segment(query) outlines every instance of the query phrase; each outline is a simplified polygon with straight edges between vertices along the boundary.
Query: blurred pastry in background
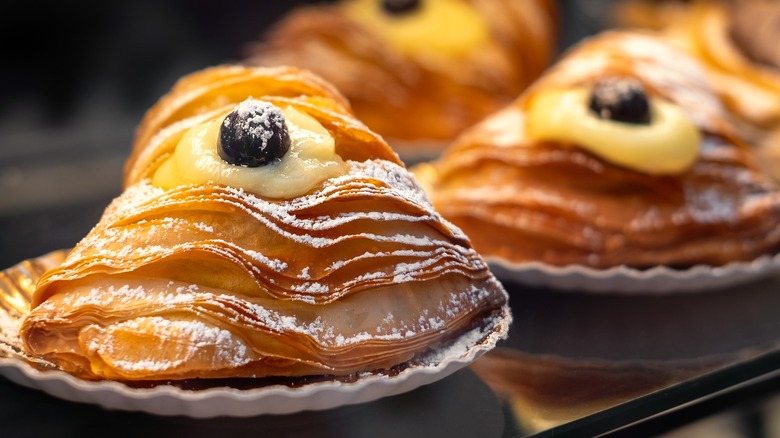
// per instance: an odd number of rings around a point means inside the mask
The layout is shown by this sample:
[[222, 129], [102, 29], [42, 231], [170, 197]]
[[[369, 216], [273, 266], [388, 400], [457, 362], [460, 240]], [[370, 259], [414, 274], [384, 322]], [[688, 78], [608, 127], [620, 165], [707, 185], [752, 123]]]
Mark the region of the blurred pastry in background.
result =
[[[780, 130], [780, 51], [777, 46], [780, 39], [780, 0], [703, 0], [693, 1], [671, 0], [656, 1], [644, 0], [633, 0], [625, 2], [617, 2], [614, 11], [616, 25], [654, 28], [661, 30], [676, 43], [697, 57], [706, 69], [709, 80], [735, 118], [735, 122], [741, 134], [750, 143], [756, 145], [763, 158], [760, 162], [776, 179], [780, 180], [780, 149], [775, 132]], [[641, 17], [654, 17], [643, 21]]]
[[474, 359], [505, 335], [511, 318], [506, 293], [461, 231], [441, 219], [395, 154], [382, 139], [353, 118], [343, 97], [329, 84], [309, 72], [290, 67], [264, 68], [217, 66], [183, 77], [143, 118], [126, 168], [123, 193], [108, 207], [98, 224], [67, 256], [63, 263], [43, 274], [32, 296], [31, 309], [19, 331], [28, 355], [48, 361], [81, 378], [155, 382], [193, 378], [282, 377], [289, 384], [339, 380], [345, 384], [371, 375], [393, 377], [409, 367], [435, 367], [446, 359]]
[[246, 63], [253, 65], [294, 65], [314, 71], [335, 85], [349, 100], [357, 116], [373, 130], [383, 136], [406, 161], [414, 161], [434, 157], [461, 131], [511, 101], [547, 67], [557, 48], [558, 10], [554, 0], [345, 0], [333, 5], [316, 5], [298, 8], [285, 17], [269, 32], [247, 47]]
[[691, 3], [696, 0], [621, 0], [612, 2], [613, 6], [608, 17], [605, 21], [605, 26], [615, 27], [643, 28], [659, 30], [668, 26], [669, 24], [686, 16], [689, 11]]
[[464, 230], [484, 257], [512, 264], [539, 262], [555, 266], [578, 265], [599, 269], [621, 266], [643, 269], [661, 265], [682, 269], [698, 265], [720, 266], [736, 261], [746, 261], [777, 252], [780, 245], [780, 195], [767, 177], [757, 169], [753, 152], [736, 134], [728, 113], [708, 83], [704, 71], [695, 58], [661, 38], [649, 33], [611, 31], [594, 36], [576, 45], [515, 102], [462, 134], [438, 161], [414, 168], [440, 213]]
[[[779, 155], [780, 144], [776, 143], [771, 133], [780, 129], [780, 51], [777, 46], [780, 39], [780, 1], [771, 0], [725, 1], [696, 2], [690, 9], [685, 18], [668, 27], [665, 32], [671, 39], [697, 57], [706, 68], [709, 80], [728, 108], [733, 113], [740, 132], [748, 141], [758, 146], [764, 159]], [[780, 179], [780, 160], [761, 160], [776, 179]]]

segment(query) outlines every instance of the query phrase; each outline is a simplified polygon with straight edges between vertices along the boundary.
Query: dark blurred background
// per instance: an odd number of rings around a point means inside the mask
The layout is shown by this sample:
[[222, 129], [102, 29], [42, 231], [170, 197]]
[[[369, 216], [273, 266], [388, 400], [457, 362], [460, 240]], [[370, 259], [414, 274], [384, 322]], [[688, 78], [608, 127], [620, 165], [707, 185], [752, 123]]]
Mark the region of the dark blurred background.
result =
[[[182, 75], [207, 66], [239, 59], [244, 44], [255, 39], [276, 20], [293, 7], [308, 3], [330, 3], [326, 0], [249, 1], [245, 0], [141, 0], [130, 2], [101, 2], [91, 1], [61, 2], [48, 0], [43, 2], [4, 2], [0, 9], [0, 37], [4, 44], [2, 68], [0, 72], [0, 134], [16, 133], [38, 128], [67, 126], [94, 112], [103, 114], [116, 112], [118, 116], [137, 118]], [[598, 24], [593, 16], [606, 0], [566, 2], [565, 44], [593, 31]]]
[[0, 9], [0, 37], [4, 43], [3, 67], [0, 71], [0, 121], [3, 134], [40, 128], [68, 126], [92, 111], [101, 113], [116, 112], [118, 116], [138, 117], [183, 74], [211, 65], [237, 59], [244, 43], [254, 39], [276, 19], [289, 9], [307, 1], [185, 0], [139, 0], [131, 2], [107, 2], [85, 1], [4, 2]]
[[[239, 60], [247, 43], [258, 40], [269, 26], [294, 7], [310, 3], [333, 3], [327, 0], [250, 1], [246, 0], [139, 0], [131, 2], [63, 1], [46, 0], [41, 2], [2, 2], [0, 9], [0, 39], [3, 43], [3, 61], [0, 70], [0, 218], [98, 199], [108, 199], [120, 193], [121, 167], [129, 151], [134, 130], [146, 110], [183, 75], [209, 66]], [[600, 28], [610, 0], [560, 1], [562, 12], [560, 50]]]

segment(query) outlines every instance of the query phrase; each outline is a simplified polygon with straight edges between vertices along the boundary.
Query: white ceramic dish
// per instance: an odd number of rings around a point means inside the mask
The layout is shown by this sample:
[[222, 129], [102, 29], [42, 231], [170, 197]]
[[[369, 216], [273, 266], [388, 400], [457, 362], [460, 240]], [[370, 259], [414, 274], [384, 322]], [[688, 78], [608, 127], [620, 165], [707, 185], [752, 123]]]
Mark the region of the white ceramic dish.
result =
[[596, 269], [580, 265], [572, 265], [560, 267], [537, 262], [513, 263], [501, 259], [487, 258], [492, 271], [501, 281], [510, 281], [536, 287], [546, 287], [560, 290], [599, 293], [630, 294], [661, 294], [685, 292], [697, 292], [721, 289], [760, 280], [780, 272], [780, 255], [761, 257], [751, 262], [738, 262], [716, 267], [703, 265], [699, 265], [683, 270], [660, 266], [644, 270], [621, 266], [605, 269]]
[[23, 262], [0, 273], [0, 374], [17, 383], [71, 401], [96, 404], [108, 409], [138, 411], [167, 416], [180, 415], [198, 418], [222, 416], [244, 417], [265, 414], [287, 414], [307, 410], [320, 410], [375, 400], [384, 397], [403, 393], [444, 378], [474, 361], [506, 336], [511, 319], [508, 312], [487, 332], [476, 330], [466, 333], [449, 347], [421, 360], [424, 365], [413, 365], [393, 376], [367, 373], [348, 383], [336, 381], [324, 381], [293, 387], [280, 384], [249, 389], [238, 389], [224, 386], [193, 390], [163, 384], [148, 388], [134, 388], [119, 382], [107, 381], [85, 381], [60, 370], [52, 365], [23, 355], [17, 329], [22, 319], [29, 310], [29, 298], [37, 279], [48, 267], [58, 264], [64, 256], [65, 251], [57, 251], [41, 257]]

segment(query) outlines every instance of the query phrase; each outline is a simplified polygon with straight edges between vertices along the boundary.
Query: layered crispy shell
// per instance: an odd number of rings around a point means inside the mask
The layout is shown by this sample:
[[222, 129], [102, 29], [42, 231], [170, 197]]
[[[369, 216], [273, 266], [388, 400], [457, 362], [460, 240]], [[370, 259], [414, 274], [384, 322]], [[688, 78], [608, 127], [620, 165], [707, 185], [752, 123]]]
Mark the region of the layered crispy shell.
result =
[[742, 121], [759, 129], [780, 125], [780, 56], [776, 50], [777, 26], [780, 21], [780, 5], [771, 0], [740, 2], [730, 6], [722, 2], [696, 2], [683, 17], [665, 30], [669, 38], [698, 58], [705, 68], [709, 79], [726, 104]]
[[780, 143], [777, 139], [780, 134], [780, 51], [777, 44], [780, 33], [780, 2], [773, 0], [743, 0], [733, 1], [694, 2], [683, 17], [665, 30], [667, 37], [696, 57], [704, 65], [709, 80], [733, 115], [741, 135], [757, 146], [763, 165], [776, 179], [780, 181]]
[[[467, 4], [487, 25], [489, 35], [486, 43], [461, 56], [436, 59], [404, 53], [390, 44], [371, 26], [349, 14], [349, 0], [327, 6], [320, 5], [298, 8], [283, 19], [258, 43], [248, 48], [246, 62], [253, 65], [295, 65], [314, 71], [333, 83], [351, 102], [358, 118], [389, 141], [402, 156], [436, 154], [460, 132], [511, 101], [543, 71], [556, 51], [558, 13], [554, 3], [547, 0], [453, 0]], [[441, 32], [456, 34], [464, 31], [453, 24]], [[446, 19], [432, 15], [432, 20]], [[428, 41], [419, 41], [421, 47]], [[427, 23], [432, 27], [438, 23]]]
[[[442, 215], [463, 229], [484, 256], [514, 263], [536, 261], [558, 266], [575, 264], [601, 268], [623, 265], [640, 268], [662, 265], [683, 268], [698, 264], [718, 266], [735, 261], [751, 260], [765, 254], [775, 254], [780, 244], [780, 199], [771, 182], [758, 170], [750, 149], [735, 136], [727, 113], [706, 80], [704, 72], [693, 58], [657, 37], [639, 32], [607, 32], [580, 43], [518, 100], [462, 135], [437, 163], [419, 168], [418, 175], [428, 184], [434, 205]], [[661, 175], [638, 171], [612, 163], [571, 142], [540, 140], [529, 137], [526, 127], [530, 102], [548, 90], [587, 87], [606, 77], [629, 77], [642, 83], [650, 99], [662, 99], [683, 110], [699, 131], [701, 140], [695, 163], [682, 173]], [[622, 144], [629, 148], [635, 140], [625, 135]]]
[[[63, 264], [41, 277], [20, 332], [27, 354], [47, 359], [79, 377], [133, 380], [238, 377], [345, 375], [401, 368], [474, 330], [487, 333], [508, 322], [507, 296], [463, 234], [436, 214], [422, 192], [385, 143], [353, 118], [343, 98], [322, 80], [301, 70], [286, 68], [215, 67], [184, 78], [150, 110], [139, 128], [132, 156], [126, 166], [125, 190], [107, 209], [96, 227], [72, 250]], [[248, 96], [292, 106], [319, 121], [331, 134], [348, 171], [293, 199], [267, 199], [236, 187], [208, 183], [183, 185], [167, 190], [151, 185], [150, 177], [189, 126], [224, 113]]]

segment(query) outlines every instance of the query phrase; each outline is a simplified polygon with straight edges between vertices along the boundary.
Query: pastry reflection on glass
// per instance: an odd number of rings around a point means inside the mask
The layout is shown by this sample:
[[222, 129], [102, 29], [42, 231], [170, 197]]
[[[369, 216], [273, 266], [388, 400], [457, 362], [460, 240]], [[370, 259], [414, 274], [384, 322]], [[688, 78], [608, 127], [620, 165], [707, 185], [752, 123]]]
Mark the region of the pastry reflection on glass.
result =
[[298, 8], [285, 17], [258, 42], [248, 47], [246, 63], [257, 65], [294, 65], [316, 72], [334, 84], [350, 101], [358, 118], [385, 138], [405, 160], [414, 161], [435, 156], [461, 131], [509, 102], [539, 75], [548, 64], [556, 49], [557, 23], [557, 5], [551, 0], [345, 0], [333, 5], [319, 5]]
[[662, 265], [681, 270], [700, 265], [715, 267], [775, 254], [780, 246], [780, 196], [768, 179], [758, 170], [751, 150], [736, 136], [727, 112], [709, 85], [697, 60], [653, 34], [611, 31], [600, 34], [578, 44], [512, 104], [462, 134], [439, 160], [413, 169], [441, 213], [467, 233], [478, 250], [489, 259], [511, 264], [538, 263], [553, 266], [577, 265], [599, 270], [621, 265], [642, 270]]
[[654, 361], [611, 361], [592, 358], [570, 358], [552, 355], [530, 354], [507, 348], [498, 348], [491, 351], [469, 367], [486, 382], [507, 405], [512, 420], [524, 433], [531, 434], [541, 432], [612, 408], [714, 370], [724, 365], [724, 358], [717, 357], [686, 360]]
[[452, 345], [484, 348], [505, 334], [510, 318], [505, 292], [461, 232], [441, 219], [387, 144], [352, 116], [343, 97], [317, 76], [295, 68], [252, 68], [220, 65], [186, 76], [146, 114], [138, 130], [133, 151], [125, 167], [124, 192], [108, 207], [98, 224], [69, 254], [61, 265], [44, 273], [32, 296], [31, 310], [19, 330], [27, 354], [47, 360], [80, 378], [131, 381], [159, 381], [191, 378], [349, 376], [396, 373], [408, 367], [439, 362]]

